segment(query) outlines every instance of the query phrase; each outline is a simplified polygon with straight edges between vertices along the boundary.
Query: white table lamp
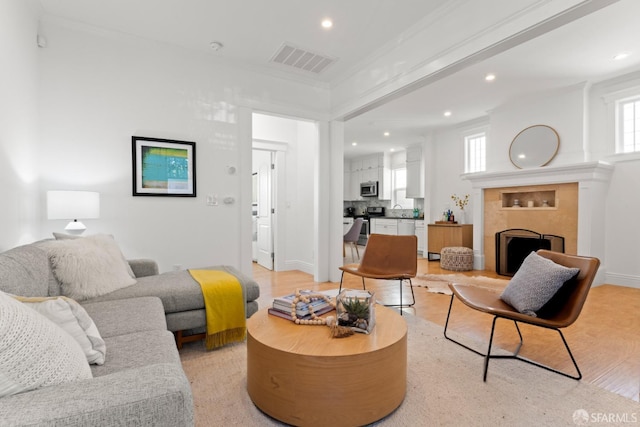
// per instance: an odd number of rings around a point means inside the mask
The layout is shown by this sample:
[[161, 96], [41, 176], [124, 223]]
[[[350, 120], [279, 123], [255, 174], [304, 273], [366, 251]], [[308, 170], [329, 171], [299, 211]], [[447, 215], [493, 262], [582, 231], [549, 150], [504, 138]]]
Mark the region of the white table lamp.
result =
[[64, 230], [73, 231], [80, 233], [84, 231], [86, 227], [79, 219], [95, 219], [99, 218], [100, 204], [99, 192], [77, 191], [47, 191], [47, 216], [49, 220], [64, 219], [71, 220]]

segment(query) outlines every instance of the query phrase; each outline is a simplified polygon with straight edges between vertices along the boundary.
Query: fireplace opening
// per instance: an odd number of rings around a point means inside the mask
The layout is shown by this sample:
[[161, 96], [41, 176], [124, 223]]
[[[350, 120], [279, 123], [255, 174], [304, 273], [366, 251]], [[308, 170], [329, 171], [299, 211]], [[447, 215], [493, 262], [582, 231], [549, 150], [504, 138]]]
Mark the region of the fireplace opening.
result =
[[524, 260], [531, 252], [540, 249], [545, 249], [558, 252], [564, 252], [564, 237], [547, 234], [541, 234], [530, 230], [522, 229], [509, 229], [495, 233], [496, 259], [496, 272], [501, 275], [509, 276], [513, 276], [519, 268]]

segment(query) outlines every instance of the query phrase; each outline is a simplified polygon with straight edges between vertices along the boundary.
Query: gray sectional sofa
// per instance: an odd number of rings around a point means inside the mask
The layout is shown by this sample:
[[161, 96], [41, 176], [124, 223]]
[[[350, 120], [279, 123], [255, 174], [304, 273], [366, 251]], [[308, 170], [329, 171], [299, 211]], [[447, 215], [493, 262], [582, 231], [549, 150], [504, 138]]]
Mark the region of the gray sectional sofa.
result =
[[[168, 330], [177, 333], [179, 348], [183, 341], [189, 341], [188, 336], [196, 335], [204, 332], [206, 323], [206, 316], [203, 296], [199, 285], [186, 270], [174, 271], [158, 274], [157, 264], [151, 260], [131, 260], [130, 264], [138, 281], [135, 285], [118, 290], [102, 296], [83, 301], [83, 304], [93, 302], [99, 302], [147, 296], [153, 296], [161, 298], [165, 312]], [[237, 277], [242, 286], [244, 299], [246, 303], [245, 310], [247, 319], [258, 310], [257, 300], [260, 293], [259, 285], [253, 280], [230, 266], [208, 266], [203, 269], [213, 269], [225, 271]]]
[[[93, 378], [46, 387], [0, 398], [0, 425], [71, 425], [78, 426], [101, 425], [129, 425], [184, 426], [193, 425], [193, 401], [190, 385], [183, 371], [172, 331], [201, 332], [205, 326], [204, 302], [199, 286], [185, 270], [158, 274], [157, 265], [148, 259], [129, 262], [136, 277], [137, 284], [80, 303], [94, 322], [106, 344], [106, 362], [102, 365], [90, 365]], [[61, 295], [61, 288], [52, 271], [47, 253], [39, 243], [16, 247], [0, 254], [0, 290], [10, 294], [32, 297]], [[238, 275], [243, 288], [247, 318], [257, 310], [258, 284], [229, 267], [217, 267]]]

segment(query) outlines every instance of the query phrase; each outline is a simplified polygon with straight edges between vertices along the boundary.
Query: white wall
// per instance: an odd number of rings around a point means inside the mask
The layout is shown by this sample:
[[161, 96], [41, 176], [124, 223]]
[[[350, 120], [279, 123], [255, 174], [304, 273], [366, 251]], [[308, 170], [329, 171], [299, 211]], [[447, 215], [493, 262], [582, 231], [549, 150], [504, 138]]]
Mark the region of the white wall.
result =
[[[328, 94], [322, 90], [222, 65], [213, 56], [119, 35], [90, 33], [46, 22], [41, 26], [49, 41], [47, 49], [40, 50], [41, 163], [39, 167], [42, 179], [41, 200], [48, 189], [89, 189], [101, 192], [101, 219], [85, 222], [89, 228], [88, 233], [105, 232], [114, 234], [127, 257], [151, 257], [159, 262], [161, 270], [166, 271], [177, 265], [188, 267], [221, 264], [250, 267], [250, 232], [242, 233], [251, 223], [251, 173], [251, 116], [238, 113], [247, 106], [299, 110], [308, 116], [328, 109]], [[131, 135], [196, 141], [198, 198], [131, 197]], [[234, 205], [206, 206], [207, 194], [235, 197]], [[64, 226], [63, 222], [51, 223], [41, 215], [43, 237]], [[234, 176], [227, 173], [227, 166], [236, 166], [238, 170]], [[245, 244], [238, 241], [244, 233], [249, 237]]]
[[605, 248], [607, 268], [607, 283], [614, 283], [629, 286], [640, 287], [640, 252], [637, 247], [640, 240], [640, 227], [632, 220], [640, 210], [640, 198], [637, 193], [640, 186], [640, 154], [615, 155], [615, 137], [614, 118], [615, 99], [640, 93], [640, 70], [613, 79], [595, 84], [590, 92], [589, 101], [589, 132], [595, 158], [602, 159], [611, 163], [615, 166], [606, 200]]
[[[454, 212], [454, 216], [459, 214], [451, 198], [454, 193], [459, 196], [471, 193], [471, 182], [460, 180], [460, 176], [464, 171], [464, 151], [463, 128], [450, 128], [433, 134], [433, 147], [430, 153], [433, 157], [431, 161], [425, 157], [425, 162], [432, 166], [426, 168], [427, 182], [431, 195], [428, 220], [432, 221], [441, 220], [443, 211], [450, 209]], [[466, 209], [472, 210], [471, 204]]]
[[585, 156], [583, 144], [585, 139], [584, 122], [585, 96], [584, 98], [585, 85], [576, 85], [551, 93], [543, 93], [536, 96], [512, 102], [492, 111], [490, 118], [491, 135], [487, 145], [487, 171], [501, 171], [518, 169], [510, 162], [508, 155], [511, 143], [514, 137], [521, 131], [530, 126], [541, 124], [550, 126], [556, 130], [560, 138], [560, 146], [556, 156], [549, 165], [572, 164], [581, 162], [585, 160]]
[[38, 174], [35, 160], [38, 154], [37, 145], [38, 114], [37, 107], [37, 82], [38, 48], [36, 43], [37, 31], [37, 17], [25, 1], [0, 1], [0, 50], [2, 61], [0, 68], [0, 175], [2, 206], [0, 210], [0, 251], [33, 241], [37, 234], [36, 219], [39, 213], [39, 206], [37, 194]]
[[640, 198], [637, 191], [640, 187], [640, 160], [635, 159], [628, 161], [621, 161], [616, 163], [606, 200], [606, 207], [605, 248], [607, 268], [607, 282], [640, 288], [640, 251], [637, 246], [640, 241], [640, 227], [635, 220], [640, 209]]

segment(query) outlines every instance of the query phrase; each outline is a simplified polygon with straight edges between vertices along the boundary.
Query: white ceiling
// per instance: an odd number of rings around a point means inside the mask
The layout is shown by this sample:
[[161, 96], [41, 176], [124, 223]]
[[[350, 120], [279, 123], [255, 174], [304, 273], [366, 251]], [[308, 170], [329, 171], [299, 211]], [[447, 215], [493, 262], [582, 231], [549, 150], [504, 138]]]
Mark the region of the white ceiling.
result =
[[[640, 16], [640, 0], [623, 0], [496, 56], [388, 103], [349, 121], [345, 133], [345, 157], [394, 148], [398, 149], [420, 142], [428, 131], [465, 122], [482, 117], [509, 101], [585, 82], [595, 82], [640, 69], [640, 28], [636, 17]], [[612, 56], [623, 51], [632, 53], [627, 59], [616, 61]], [[483, 78], [489, 73], [495, 73], [496, 80], [488, 84]], [[443, 113], [448, 109], [453, 114], [447, 118]], [[351, 147], [352, 141], [358, 141], [358, 147]], [[382, 136], [385, 131], [391, 132], [389, 137]]]
[[[270, 72], [277, 66], [268, 62], [284, 42], [339, 59], [320, 76], [302, 72], [296, 75], [328, 84], [366, 57], [416, 24], [428, 14], [451, 0], [402, 0], [402, 7], [392, 0], [234, 0], [40, 0], [40, 5], [46, 15], [171, 44], [204, 52]], [[328, 16], [335, 22], [333, 28], [327, 31], [321, 27], [321, 21]], [[224, 45], [224, 49], [214, 53], [210, 48], [211, 41], [218, 41]]]
[[[290, 0], [251, 0], [231, 1], [197, 0], [39, 0], [44, 19], [84, 24], [205, 52], [231, 62], [267, 73], [287, 76], [327, 87], [347, 76], [370, 58], [390, 50], [414, 29], [425, 25], [426, 17], [441, 8], [463, 5], [461, 0], [332, 0], [312, 1]], [[587, 81], [596, 81], [640, 69], [640, 25], [636, 22], [640, 12], [640, 0], [622, 0], [482, 62], [478, 63], [350, 120], [345, 125], [345, 157], [409, 146], [420, 141], [428, 131], [482, 117], [510, 100]], [[318, 75], [287, 69], [269, 62], [283, 42], [338, 59], [327, 70]], [[334, 27], [328, 31], [321, 28], [320, 22], [325, 16], [333, 19]], [[621, 51], [631, 52], [631, 57], [616, 62], [611, 57]], [[213, 41], [220, 41], [225, 47], [214, 53], [208, 45]], [[498, 76], [493, 83], [484, 82], [484, 77], [490, 71]], [[453, 111], [450, 118], [443, 117], [444, 110]], [[381, 136], [384, 131], [390, 131], [390, 137]], [[358, 147], [351, 147], [351, 141], [358, 141]]]

